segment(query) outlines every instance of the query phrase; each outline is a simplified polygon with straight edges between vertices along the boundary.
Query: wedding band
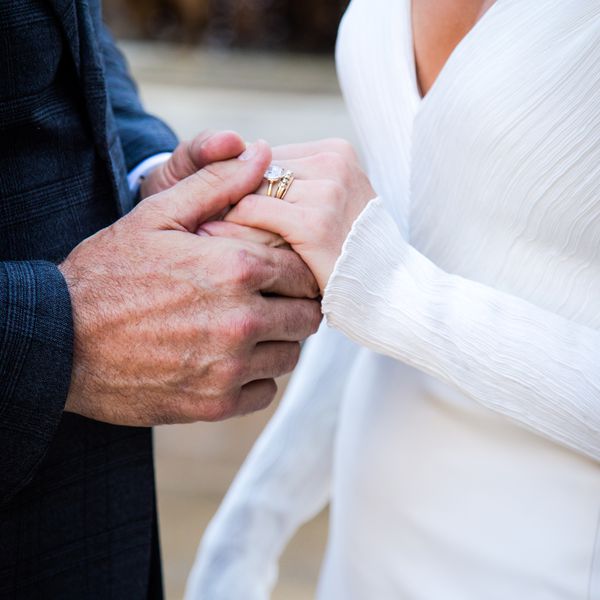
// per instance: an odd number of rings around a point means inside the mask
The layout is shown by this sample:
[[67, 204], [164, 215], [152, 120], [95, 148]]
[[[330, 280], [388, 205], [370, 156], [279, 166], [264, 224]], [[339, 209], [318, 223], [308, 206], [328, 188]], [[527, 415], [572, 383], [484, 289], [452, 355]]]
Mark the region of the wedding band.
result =
[[291, 187], [295, 179], [293, 171], [287, 170], [281, 179], [275, 195], [277, 199], [283, 200]]
[[266, 171], [264, 175], [264, 179], [268, 182], [268, 187], [267, 196], [271, 197], [273, 192], [274, 185], [282, 180], [286, 173], [286, 171], [281, 167], [277, 165], [270, 165]]

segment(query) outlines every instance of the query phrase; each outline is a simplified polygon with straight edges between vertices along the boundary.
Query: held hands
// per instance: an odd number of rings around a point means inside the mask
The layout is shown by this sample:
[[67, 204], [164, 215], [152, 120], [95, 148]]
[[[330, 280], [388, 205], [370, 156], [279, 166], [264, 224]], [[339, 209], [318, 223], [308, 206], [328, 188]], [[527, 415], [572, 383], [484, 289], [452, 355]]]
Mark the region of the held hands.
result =
[[[296, 179], [283, 201], [266, 196], [266, 185], [256, 194], [245, 196], [227, 215], [224, 222], [205, 223], [201, 228], [210, 235], [241, 238], [246, 235], [258, 241], [261, 235], [265, 244], [276, 245], [283, 239], [301, 256], [316, 277], [321, 291], [325, 289], [345, 240], [354, 222], [366, 205], [375, 195], [368, 178], [359, 165], [357, 157], [350, 144], [341, 140], [326, 140], [319, 142], [282, 147], [274, 150], [274, 160], [279, 165], [294, 172]], [[266, 230], [259, 234], [255, 229]]]
[[132, 213], [78, 245], [60, 267], [70, 288], [73, 306], [75, 333], [74, 367], [66, 410], [89, 418], [124, 425], [140, 425], [220, 419], [262, 408], [273, 399], [276, 387], [273, 379], [293, 369], [299, 354], [299, 341], [316, 331], [321, 318], [319, 303], [315, 299], [319, 292], [313, 276], [295, 252], [245, 241], [193, 235], [198, 226], [258, 187], [272, 154], [264, 142], [252, 146], [241, 159], [224, 160], [245, 147], [240, 137], [221, 134], [197, 146], [199, 161], [216, 162], [167, 188], [186, 169], [163, 172], [149, 187], [149, 191], [163, 190], [141, 202]]
[[[205, 134], [179, 146], [169, 161], [154, 170], [141, 186], [142, 201], [132, 213], [79, 245], [60, 266], [72, 295], [76, 339], [73, 374], [66, 410], [94, 419], [125, 425], [140, 425], [222, 419], [266, 407], [276, 393], [274, 378], [293, 370], [298, 358], [300, 341], [316, 331], [320, 321], [319, 288], [324, 289], [352, 223], [374, 194], [349, 144], [335, 140], [278, 148], [274, 158], [280, 165], [295, 172], [297, 179], [284, 201], [265, 197], [265, 188], [255, 194], [272, 154], [263, 142], [245, 150], [245, 142], [234, 133]], [[228, 211], [240, 198], [244, 198], [222, 221], [212, 221]], [[318, 277], [318, 285], [307, 266]], [[287, 249], [289, 243], [299, 254]]]

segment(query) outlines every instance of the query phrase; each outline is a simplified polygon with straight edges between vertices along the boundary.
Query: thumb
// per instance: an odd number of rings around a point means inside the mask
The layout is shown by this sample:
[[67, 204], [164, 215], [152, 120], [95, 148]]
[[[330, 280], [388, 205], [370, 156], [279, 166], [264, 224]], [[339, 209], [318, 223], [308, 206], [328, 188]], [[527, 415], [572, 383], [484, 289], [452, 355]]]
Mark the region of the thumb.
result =
[[267, 143], [261, 140], [249, 146], [245, 152], [237, 158], [210, 164], [181, 181], [170, 189], [142, 202], [140, 209], [146, 201], [159, 206], [162, 214], [170, 221], [191, 232], [195, 232], [200, 225], [214, 215], [235, 204], [242, 198], [258, 189], [272, 157], [271, 150]]
[[175, 184], [211, 163], [230, 159], [239, 156], [246, 148], [245, 142], [237, 133], [230, 131], [215, 132], [211, 130], [206, 130], [190, 141], [181, 142], [174, 151], [170, 158], [159, 168], [153, 171], [146, 180], [145, 187], [145, 195], [148, 196], [170, 188]]
[[205, 136], [201, 134], [191, 141], [189, 145], [187, 155], [190, 162], [194, 169], [182, 174], [181, 179], [206, 166], [214, 162], [227, 160], [239, 156], [246, 150], [246, 143], [240, 135], [232, 131], [220, 131], [209, 136]]
[[191, 141], [180, 144], [169, 160], [165, 165], [166, 175], [172, 185], [214, 162], [227, 160], [238, 156], [247, 148], [244, 139], [233, 131], [226, 131], [214, 132], [208, 131], [200, 134]]

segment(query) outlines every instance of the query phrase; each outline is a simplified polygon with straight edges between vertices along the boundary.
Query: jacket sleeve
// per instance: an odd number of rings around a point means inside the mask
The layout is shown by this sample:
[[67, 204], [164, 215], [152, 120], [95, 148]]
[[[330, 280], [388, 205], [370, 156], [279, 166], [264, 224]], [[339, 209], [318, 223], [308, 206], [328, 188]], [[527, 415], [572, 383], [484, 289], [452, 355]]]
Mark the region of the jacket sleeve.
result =
[[127, 171], [131, 171], [145, 159], [160, 153], [173, 151], [177, 144], [177, 137], [169, 127], [159, 119], [145, 111], [140, 100], [137, 88], [131, 77], [125, 58], [118, 48], [110, 32], [106, 27], [102, 26], [100, 33], [100, 43], [105, 69], [110, 102], [125, 156]]
[[73, 324], [69, 292], [63, 276], [55, 265], [47, 262], [0, 262], [0, 505], [16, 494], [33, 476], [43, 458], [60, 422], [70, 385], [73, 348]]

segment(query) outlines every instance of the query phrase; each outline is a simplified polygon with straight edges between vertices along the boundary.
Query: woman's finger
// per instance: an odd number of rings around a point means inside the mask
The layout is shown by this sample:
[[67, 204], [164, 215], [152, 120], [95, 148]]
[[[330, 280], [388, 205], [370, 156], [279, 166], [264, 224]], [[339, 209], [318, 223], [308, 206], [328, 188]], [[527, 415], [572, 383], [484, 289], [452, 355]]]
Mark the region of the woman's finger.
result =
[[[298, 159], [274, 161], [274, 164], [287, 171], [288, 170], [293, 172], [295, 179], [294, 185], [300, 181], [326, 180], [337, 181], [343, 181], [348, 171], [348, 165], [343, 157], [338, 154], [327, 152], [311, 156]], [[269, 184], [264, 179], [256, 193], [260, 195], [267, 195]], [[275, 196], [279, 183], [274, 183], [271, 195]]]
[[286, 160], [290, 160], [308, 157], [323, 153], [328, 153], [330, 152], [339, 154], [346, 159], [355, 161], [359, 160], [353, 147], [347, 140], [336, 138], [331, 138], [322, 140], [304, 143], [294, 144], [275, 147], [273, 150], [273, 157], [275, 161]]
[[236, 205], [232, 209], [225, 218], [225, 222], [231, 222], [276, 233], [289, 243], [293, 245], [294, 233], [300, 225], [298, 209], [291, 203], [267, 196], [249, 195], [244, 198]]
[[200, 235], [207, 234], [213, 237], [221, 237], [241, 240], [264, 245], [269, 247], [278, 248], [287, 247], [288, 245], [282, 237], [275, 233], [226, 221], [212, 221], [206, 223], [200, 227], [198, 232]]
[[[316, 205], [314, 204], [322, 205], [329, 200], [329, 196], [333, 187], [337, 187], [339, 184], [332, 180], [309, 180], [295, 179], [290, 187], [283, 200], [271, 197], [279, 203], [292, 204], [306, 207]], [[268, 198], [265, 191], [265, 195], [257, 194], [257, 195]]]

